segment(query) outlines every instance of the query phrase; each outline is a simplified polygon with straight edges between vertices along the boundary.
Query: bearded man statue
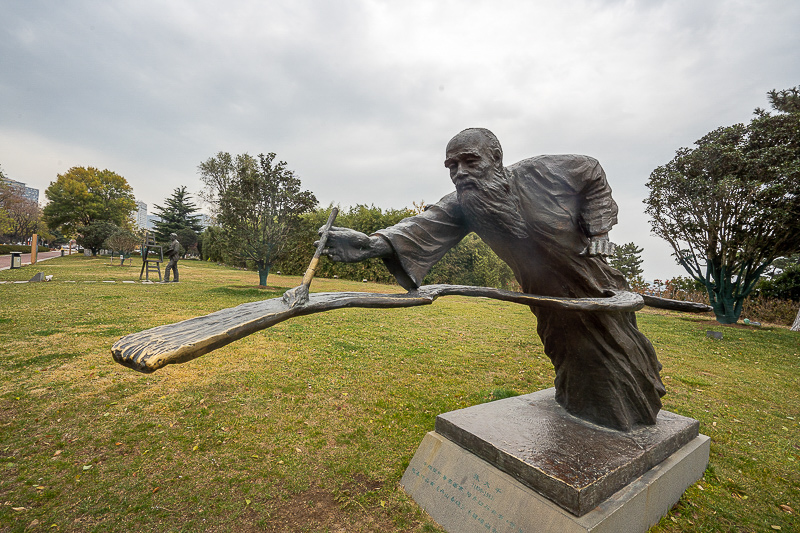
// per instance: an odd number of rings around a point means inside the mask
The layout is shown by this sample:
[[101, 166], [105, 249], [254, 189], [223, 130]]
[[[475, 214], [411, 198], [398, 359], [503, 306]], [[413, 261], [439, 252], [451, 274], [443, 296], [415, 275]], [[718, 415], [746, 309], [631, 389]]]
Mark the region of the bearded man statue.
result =
[[[477, 233], [512, 269], [524, 293], [575, 298], [607, 297], [611, 291], [629, 290], [623, 275], [608, 265], [603, 257], [614, 252], [607, 233], [617, 221], [617, 208], [599, 161], [582, 155], [545, 155], [526, 159], [508, 167], [503, 167], [502, 148], [494, 134], [483, 128], [470, 128], [456, 135], [447, 145], [445, 163], [456, 189], [423, 212], [369, 236], [346, 228], [331, 228], [324, 253], [336, 261], [352, 262], [380, 256], [400, 285], [410, 291], [418, 287], [434, 263], [471, 231]], [[606, 427], [626, 431], [642, 425], [654, 425], [665, 390], [659, 375], [661, 366], [650, 342], [638, 329], [634, 312], [591, 312], [531, 307], [544, 348], [555, 368], [555, 400], [574, 416]]]

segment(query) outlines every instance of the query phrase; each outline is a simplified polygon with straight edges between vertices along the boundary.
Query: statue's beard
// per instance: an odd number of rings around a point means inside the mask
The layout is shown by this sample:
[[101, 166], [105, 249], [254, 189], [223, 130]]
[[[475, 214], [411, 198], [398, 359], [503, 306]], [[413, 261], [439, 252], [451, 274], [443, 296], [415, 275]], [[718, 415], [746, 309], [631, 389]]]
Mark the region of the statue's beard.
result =
[[508, 183], [502, 167], [493, 170], [490, 175], [477, 181], [471, 177], [465, 179], [457, 184], [457, 196], [460, 204], [470, 224], [479, 229], [483, 229], [496, 233], [513, 235], [518, 238], [528, 238], [528, 233], [525, 221], [521, 216], [519, 206], [516, 200], [510, 193]]

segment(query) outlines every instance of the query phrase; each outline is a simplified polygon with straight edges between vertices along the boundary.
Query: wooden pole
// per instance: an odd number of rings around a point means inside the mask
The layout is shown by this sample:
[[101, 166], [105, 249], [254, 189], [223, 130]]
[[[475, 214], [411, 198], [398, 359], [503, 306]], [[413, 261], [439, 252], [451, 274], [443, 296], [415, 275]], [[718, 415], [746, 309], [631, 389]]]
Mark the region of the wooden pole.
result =
[[37, 260], [38, 248], [38, 235], [33, 233], [31, 240], [31, 259], [30, 263], [31, 265], [35, 264]]

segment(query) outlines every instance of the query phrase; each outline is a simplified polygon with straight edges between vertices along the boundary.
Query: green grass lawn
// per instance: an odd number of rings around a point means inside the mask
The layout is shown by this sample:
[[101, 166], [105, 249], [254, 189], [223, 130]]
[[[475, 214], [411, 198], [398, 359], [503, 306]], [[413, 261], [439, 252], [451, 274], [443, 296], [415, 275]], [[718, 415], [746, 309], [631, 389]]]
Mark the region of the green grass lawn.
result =
[[[187, 363], [144, 375], [113, 363], [109, 347], [125, 334], [259, 299], [276, 297], [300, 283], [300, 277], [269, 276], [270, 288], [257, 290], [258, 274], [200, 262], [181, 261], [181, 284], [122, 284], [122, 280], [138, 280], [140, 266], [111, 266], [109, 259], [75, 256], [53, 259], [31, 267], [0, 272], [0, 281], [28, 279], [39, 270], [54, 277], [52, 283], [0, 284], [0, 531], [441, 531], [399, 488], [400, 478], [425, 433], [433, 429], [437, 414], [488, 400], [498, 388], [525, 393], [552, 386], [554, 373], [535, 331], [535, 321], [527, 307], [490, 300], [446, 296], [425, 307], [385, 310], [351, 309], [292, 319]], [[665, 409], [701, 420], [701, 432], [712, 437], [710, 465], [703, 479], [692, 487], [653, 531], [800, 531], [800, 335], [779, 327], [739, 328], [710, 323], [710, 318], [644, 310], [638, 314], [640, 328], [652, 341], [664, 366]], [[399, 287], [319, 279], [312, 284], [313, 291], [401, 292]], [[721, 342], [705, 337], [708, 328], [725, 333]]]

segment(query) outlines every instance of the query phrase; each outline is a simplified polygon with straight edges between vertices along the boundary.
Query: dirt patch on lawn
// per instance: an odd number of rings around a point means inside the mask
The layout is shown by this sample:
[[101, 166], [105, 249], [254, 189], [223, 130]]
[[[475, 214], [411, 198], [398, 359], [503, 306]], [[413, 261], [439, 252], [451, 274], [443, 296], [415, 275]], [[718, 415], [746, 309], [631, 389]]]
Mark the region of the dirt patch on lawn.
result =
[[347, 483], [339, 490], [332, 491], [316, 486], [295, 495], [288, 499], [273, 502], [269, 509], [267, 518], [252, 512], [253, 530], [264, 531], [272, 533], [296, 531], [327, 531], [339, 533], [361, 532], [410, 531], [419, 530], [419, 523], [410, 524], [407, 529], [398, 529], [397, 525], [387, 514], [378, 512], [373, 508], [365, 507], [357, 497], [382, 488], [382, 483], [357, 475], [352, 481]]

